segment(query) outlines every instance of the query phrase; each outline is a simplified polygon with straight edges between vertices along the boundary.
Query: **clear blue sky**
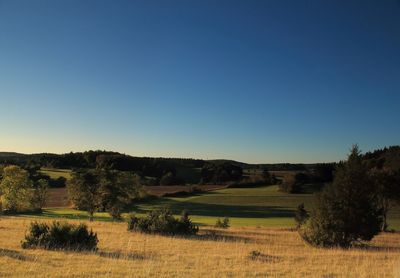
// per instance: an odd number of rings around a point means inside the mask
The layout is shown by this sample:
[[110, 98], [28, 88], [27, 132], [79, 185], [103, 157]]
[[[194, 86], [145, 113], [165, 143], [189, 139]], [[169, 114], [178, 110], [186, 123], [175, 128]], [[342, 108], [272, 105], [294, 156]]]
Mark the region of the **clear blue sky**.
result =
[[400, 143], [400, 1], [277, 1], [163, 1], [94, 1], [58, 0], [40, 1], [0, 0], [0, 150], [24, 152], [61, 152], [107, 149], [140, 156], [157, 156], [207, 158], [227, 158], [250, 162], [305, 162], [336, 161], [344, 158], [352, 144], [358, 143], [363, 151]]

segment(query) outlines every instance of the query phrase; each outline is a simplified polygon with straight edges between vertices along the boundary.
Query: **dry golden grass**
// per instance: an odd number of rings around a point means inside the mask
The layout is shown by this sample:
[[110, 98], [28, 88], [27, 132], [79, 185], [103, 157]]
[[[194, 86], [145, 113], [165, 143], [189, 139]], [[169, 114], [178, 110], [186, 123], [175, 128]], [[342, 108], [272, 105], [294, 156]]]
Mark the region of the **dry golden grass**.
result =
[[[97, 222], [88, 224], [99, 234], [99, 251], [94, 253], [82, 253], [39, 250], [24, 250], [19, 247], [31, 219], [6, 217], [0, 220], [0, 277], [96, 277], [101, 276], [124, 277], [286, 277], [396, 277], [400, 277], [400, 234], [384, 234], [377, 237], [368, 249], [353, 249], [349, 250], [313, 248], [305, 245], [294, 231], [257, 228], [234, 228], [224, 231], [202, 228], [199, 236], [190, 238], [176, 238], [127, 232], [125, 223], [115, 223]], [[259, 251], [262, 255], [251, 257], [251, 251]]]

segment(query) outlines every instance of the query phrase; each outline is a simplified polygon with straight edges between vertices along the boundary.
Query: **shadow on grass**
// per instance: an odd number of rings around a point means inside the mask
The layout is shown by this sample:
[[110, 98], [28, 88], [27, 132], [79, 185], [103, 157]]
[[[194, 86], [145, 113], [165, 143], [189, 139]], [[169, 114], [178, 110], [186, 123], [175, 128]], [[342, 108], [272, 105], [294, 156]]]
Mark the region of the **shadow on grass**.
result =
[[112, 259], [134, 260], [144, 260], [149, 258], [151, 256], [142, 255], [144, 254], [134, 253], [128, 253], [116, 252], [98, 251], [96, 254], [100, 256], [100, 257]]
[[169, 207], [173, 212], [175, 214], [180, 214], [184, 209], [188, 210], [189, 214], [193, 216], [229, 217], [250, 218], [272, 218], [281, 217], [290, 218], [294, 216], [294, 211], [289, 208], [278, 206], [266, 206], [232, 205], [188, 202], [181, 202], [169, 199], [168, 199], [157, 202], [147, 203], [144, 207], [139, 204], [131, 208], [138, 213], [147, 213], [150, 209], [159, 208], [165, 206]]
[[[55, 213], [51, 211], [48, 211], [45, 208], [42, 213], [33, 212], [27, 212], [19, 214], [14, 214], [9, 216], [18, 217], [36, 217], [40, 218], [57, 219], [78, 220], [89, 220], [89, 216], [84, 214], [64, 213]], [[114, 222], [115, 220], [108, 216], [94, 216], [94, 221], [99, 221]]]
[[193, 236], [187, 238], [190, 239], [204, 241], [209, 241], [228, 242], [238, 242], [249, 243], [253, 243], [257, 242], [253, 239], [241, 236], [226, 234], [222, 234], [218, 233], [214, 230], [202, 230], [206, 232], [204, 234], [200, 234]]
[[361, 245], [357, 245], [353, 246], [350, 248], [348, 249], [355, 250], [369, 251], [382, 252], [400, 252], [400, 246], [378, 246], [372, 245], [365, 244]]
[[33, 259], [29, 257], [24, 255], [21, 253], [17, 251], [8, 249], [0, 248], [0, 257], [6, 257], [22, 261], [33, 261]]
[[266, 263], [276, 263], [282, 261], [282, 258], [277, 256], [270, 255], [261, 253], [261, 252], [254, 250], [253, 252], [252, 250], [248, 256], [248, 257], [250, 260], [255, 261]]

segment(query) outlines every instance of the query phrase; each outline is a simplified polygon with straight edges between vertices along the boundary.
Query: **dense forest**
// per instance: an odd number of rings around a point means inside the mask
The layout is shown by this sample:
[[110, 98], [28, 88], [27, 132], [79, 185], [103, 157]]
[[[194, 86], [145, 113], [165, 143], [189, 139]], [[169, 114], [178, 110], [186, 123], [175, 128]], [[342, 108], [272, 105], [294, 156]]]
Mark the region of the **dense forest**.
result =
[[[292, 164], [288, 163], [266, 164], [250, 164], [229, 160], [209, 160], [178, 158], [164, 158], [136, 157], [116, 152], [104, 151], [96, 150], [98, 151], [74, 152], [62, 154], [41, 153], [37, 154], [22, 154], [10, 152], [0, 152], [0, 164], [12, 164], [20, 166], [26, 169], [38, 169], [42, 167], [66, 169], [76, 170], [77, 169], [103, 169], [134, 172], [143, 177], [151, 177], [156, 179], [156, 183], [165, 185], [172, 184], [177, 184], [205, 182], [224, 182], [232, 180], [234, 181], [242, 178], [242, 170], [247, 169], [261, 169], [271, 171], [292, 171], [317, 172], [325, 171], [324, 176], [329, 176], [334, 168], [336, 163], [322, 164]], [[393, 146], [365, 153], [363, 157], [369, 168], [385, 169], [396, 171], [400, 169], [400, 146]], [[187, 173], [196, 169], [198, 176], [192, 177]]]

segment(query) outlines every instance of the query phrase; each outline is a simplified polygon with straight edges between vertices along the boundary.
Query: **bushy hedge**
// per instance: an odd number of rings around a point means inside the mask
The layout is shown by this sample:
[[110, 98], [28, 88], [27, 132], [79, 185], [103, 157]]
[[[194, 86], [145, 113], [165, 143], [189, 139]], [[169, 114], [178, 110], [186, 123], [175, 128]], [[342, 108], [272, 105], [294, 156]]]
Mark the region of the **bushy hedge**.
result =
[[51, 225], [45, 224], [47, 223], [32, 222], [23, 242], [21, 244], [22, 248], [35, 248], [39, 247], [47, 249], [53, 249], [74, 250], [79, 251], [88, 250], [92, 251], [97, 249], [98, 238], [96, 233], [94, 233], [91, 229], [90, 232], [85, 224], [76, 225], [63, 222], [54, 221]]
[[128, 231], [136, 231], [146, 233], [168, 235], [193, 235], [197, 233], [199, 229], [197, 225], [193, 224], [186, 211], [182, 211], [182, 216], [178, 219], [175, 218], [170, 210], [166, 208], [155, 210], [151, 211], [147, 216], [141, 217], [131, 216], [128, 223]]

